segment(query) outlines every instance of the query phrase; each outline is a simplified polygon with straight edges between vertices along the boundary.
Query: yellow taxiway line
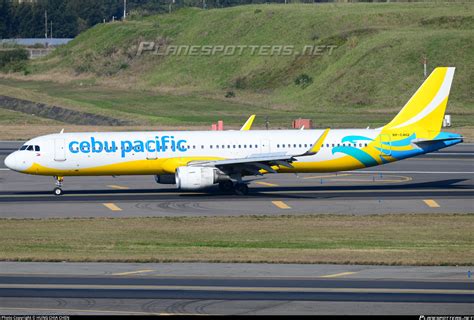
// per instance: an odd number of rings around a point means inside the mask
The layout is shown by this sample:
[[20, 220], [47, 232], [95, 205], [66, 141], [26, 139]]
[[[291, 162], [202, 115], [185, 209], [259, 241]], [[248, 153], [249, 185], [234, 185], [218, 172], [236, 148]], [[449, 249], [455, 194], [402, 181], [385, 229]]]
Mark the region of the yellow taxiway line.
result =
[[107, 187], [115, 189], [124, 190], [129, 189], [129, 187], [117, 185], [107, 185]]
[[103, 205], [112, 211], [122, 211], [122, 209], [113, 203], [103, 203]]
[[257, 184], [267, 186], [274, 187], [279, 185], [277, 184], [276, 184], [265, 182], [257, 181], [259, 182], [255, 182], [255, 184]]
[[272, 201], [272, 204], [281, 209], [291, 209], [291, 207], [287, 205], [287, 204], [282, 201]]
[[320, 276], [320, 278], [332, 278], [339, 277], [343, 276], [350, 275], [357, 273], [358, 272], [341, 272], [343, 273], [332, 274]]
[[325, 175], [313, 176], [305, 177], [301, 178], [304, 180], [311, 179], [318, 179], [323, 178], [338, 177], [345, 176], [349, 176], [352, 174], [333, 174], [331, 175]]
[[144, 269], [146, 270], [141, 270], [126, 272], [118, 273], [114, 273], [111, 275], [119, 276], [135, 274], [146, 273], [156, 271], [151, 269], [150, 269]]
[[427, 200], [423, 200], [425, 204], [432, 208], [439, 208], [440, 206], [437, 202], [431, 199], [425, 199]]
[[464, 289], [431, 289], [377, 288], [353, 288], [349, 287], [341, 288], [319, 288], [297, 287], [245, 287], [223, 286], [190, 286], [168, 285], [84, 285], [55, 284], [53, 285], [47, 284], [0, 284], [0, 289], [16, 289], [20, 288], [35, 289], [78, 289], [99, 290], [103, 289], [126, 290], [161, 290], [166, 291], [170, 290], [189, 291], [211, 291], [234, 292], [296, 292], [319, 293], [392, 293], [439, 294], [453, 294], [474, 295], [474, 290]]

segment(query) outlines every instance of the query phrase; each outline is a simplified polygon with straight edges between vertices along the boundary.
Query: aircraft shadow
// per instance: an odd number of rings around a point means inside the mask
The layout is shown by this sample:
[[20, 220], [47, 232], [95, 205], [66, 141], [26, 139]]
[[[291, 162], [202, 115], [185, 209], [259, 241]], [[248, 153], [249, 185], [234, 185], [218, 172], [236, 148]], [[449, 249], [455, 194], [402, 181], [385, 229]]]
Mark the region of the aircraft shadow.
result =
[[[298, 186], [283, 186], [250, 188], [250, 193], [245, 197], [274, 197], [280, 193], [288, 198], [292, 197], [299, 198], [304, 197], [304, 193], [313, 191], [320, 192], [323, 196], [325, 191], [332, 191], [325, 194], [328, 196], [338, 192], [345, 193], [343, 192], [366, 191], [369, 195], [371, 191], [385, 191], [389, 193], [392, 191], [405, 191], [409, 192], [415, 190], [419, 192], [424, 191], [429, 191], [433, 189], [450, 189], [460, 191], [474, 191], [473, 186], [468, 184], [460, 184], [470, 179], [449, 179], [423, 182], [383, 185], [373, 185], [369, 184], [357, 185], [348, 185], [338, 186], [332, 185]], [[114, 190], [106, 189], [84, 190], [65, 190], [66, 194], [79, 195], [126, 195], [131, 196], [140, 194], [159, 195], [162, 193], [176, 193], [175, 197], [200, 197], [204, 196], [223, 197], [228, 197], [233, 194], [221, 192], [217, 187], [210, 188], [197, 191], [180, 191], [174, 188], [146, 189], [136, 189]], [[44, 191], [20, 191], [0, 192], [0, 195], [52, 195], [51, 189]], [[303, 194], [284, 194], [288, 192], [294, 193], [299, 191]]]

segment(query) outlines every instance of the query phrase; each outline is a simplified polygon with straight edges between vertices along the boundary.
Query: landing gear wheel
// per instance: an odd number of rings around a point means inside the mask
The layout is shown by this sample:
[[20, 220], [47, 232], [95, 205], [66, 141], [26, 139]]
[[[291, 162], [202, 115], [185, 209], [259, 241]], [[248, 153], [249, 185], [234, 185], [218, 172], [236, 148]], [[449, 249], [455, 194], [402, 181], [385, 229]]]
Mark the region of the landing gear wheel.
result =
[[236, 194], [241, 195], [247, 195], [249, 191], [247, 184], [238, 184], [235, 186], [235, 190]]
[[56, 196], [62, 195], [63, 193], [62, 189], [64, 178], [65, 177], [59, 176], [54, 176], [55, 183], [56, 187], [53, 191]]
[[230, 180], [226, 180], [219, 183], [219, 189], [223, 192], [228, 192], [232, 191], [232, 190], [234, 186], [233, 182]]

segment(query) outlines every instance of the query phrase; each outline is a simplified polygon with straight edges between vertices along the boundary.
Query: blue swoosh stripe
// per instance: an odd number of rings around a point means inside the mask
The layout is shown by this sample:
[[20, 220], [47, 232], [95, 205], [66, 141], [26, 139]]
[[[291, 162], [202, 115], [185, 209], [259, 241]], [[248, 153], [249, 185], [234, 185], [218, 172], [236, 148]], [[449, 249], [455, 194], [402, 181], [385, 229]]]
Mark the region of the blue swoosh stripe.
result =
[[360, 141], [364, 140], [369, 141], [373, 141], [373, 139], [363, 136], [353, 135], [351, 136], [347, 136], [342, 139], [342, 143], [347, 142], [355, 143], [355, 141]]

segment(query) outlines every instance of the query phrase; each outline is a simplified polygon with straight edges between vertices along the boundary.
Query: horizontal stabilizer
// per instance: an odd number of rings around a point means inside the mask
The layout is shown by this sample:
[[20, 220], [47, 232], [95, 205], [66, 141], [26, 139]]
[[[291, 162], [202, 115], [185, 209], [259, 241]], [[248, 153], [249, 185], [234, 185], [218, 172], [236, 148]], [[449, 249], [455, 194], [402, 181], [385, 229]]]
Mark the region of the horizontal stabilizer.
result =
[[463, 137], [461, 136], [452, 136], [454, 137], [449, 137], [437, 139], [416, 139], [411, 142], [421, 147], [426, 146], [427, 146], [441, 142], [444, 142], [456, 140], [463, 140]]

